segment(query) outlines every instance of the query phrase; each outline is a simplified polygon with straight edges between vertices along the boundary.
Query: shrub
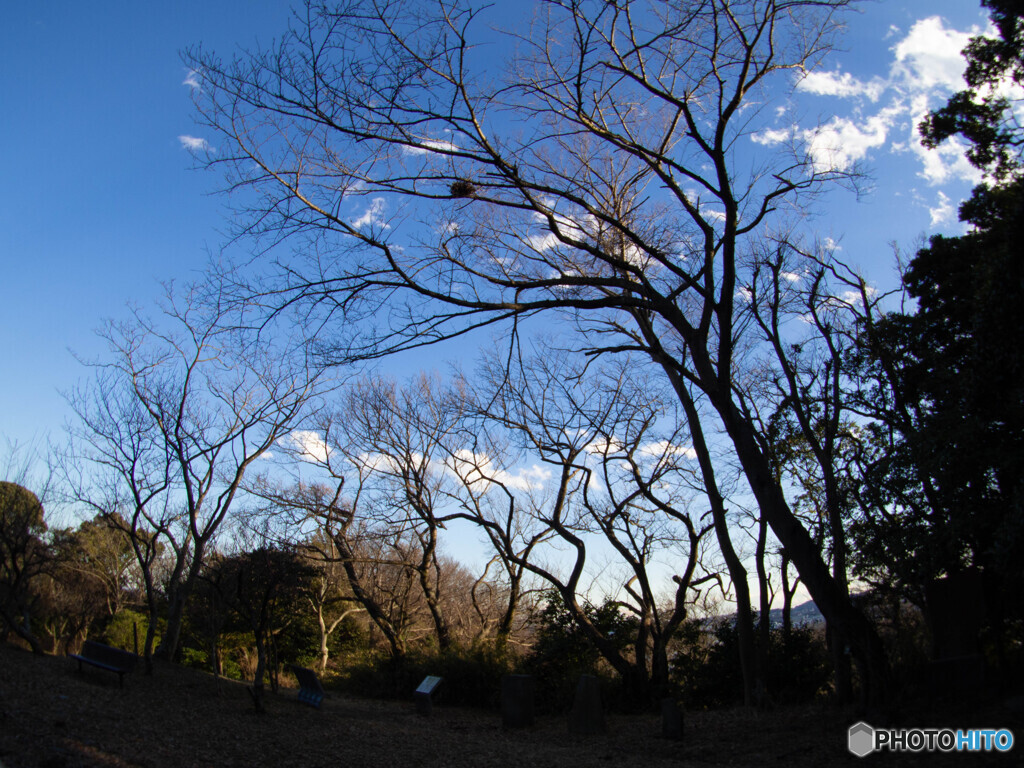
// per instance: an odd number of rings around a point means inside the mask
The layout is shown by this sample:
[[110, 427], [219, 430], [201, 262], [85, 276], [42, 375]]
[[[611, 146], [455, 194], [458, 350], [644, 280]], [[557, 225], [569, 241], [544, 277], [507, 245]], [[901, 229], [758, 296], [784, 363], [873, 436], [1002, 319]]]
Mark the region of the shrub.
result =
[[[672, 659], [672, 678], [688, 707], [702, 709], [734, 706], [742, 702], [742, 673], [739, 659], [738, 634], [734, 620], [721, 618], [709, 623], [696, 622], [685, 624], [681, 632], [683, 646]], [[772, 628], [770, 635], [766, 684], [771, 698], [778, 703], [794, 704], [812, 701], [830, 686], [831, 669], [820, 625], [794, 627], [787, 639], [781, 628]]]
[[512, 659], [507, 649], [488, 643], [479, 643], [467, 648], [453, 648], [446, 651], [418, 651], [398, 660], [389, 656], [373, 656], [347, 667], [337, 678], [337, 685], [345, 691], [368, 697], [405, 699], [411, 697], [413, 692], [427, 675], [444, 677], [444, 682], [436, 695], [436, 701], [462, 706], [498, 708], [501, 677], [513, 671]]
[[[138, 639], [138, 652], [142, 654], [149, 624], [148, 615], [129, 609], [123, 609], [112, 617], [100, 635], [100, 639], [108, 645], [129, 651], [135, 652], [136, 648], [135, 644], [136, 630]], [[159, 643], [163, 628], [162, 621], [158, 623], [154, 643], [154, 649]]]

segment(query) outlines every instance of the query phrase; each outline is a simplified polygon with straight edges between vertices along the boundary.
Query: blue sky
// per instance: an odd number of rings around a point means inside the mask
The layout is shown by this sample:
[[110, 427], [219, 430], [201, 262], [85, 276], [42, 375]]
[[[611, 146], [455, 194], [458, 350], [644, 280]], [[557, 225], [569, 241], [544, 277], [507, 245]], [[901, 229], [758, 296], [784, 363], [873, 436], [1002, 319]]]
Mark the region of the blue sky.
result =
[[[0, 378], [0, 455], [6, 439], [23, 445], [59, 439], [66, 411], [61, 394], [86, 373], [68, 350], [90, 358], [102, 352], [93, 332], [104, 318], [121, 316], [129, 300], [145, 305], [160, 293], [159, 281], [194, 279], [208, 257], [225, 245], [225, 200], [212, 194], [220, 180], [216, 174], [193, 170], [186, 144], [206, 138], [193, 123], [187, 71], [178, 53], [198, 43], [223, 54], [270, 40], [284, 29], [289, 13], [287, 3], [231, 0], [163, 3], [41, 1], [0, 6], [0, 139], [5, 183], [0, 188], [0, 229], [2, 374]], [[883, 284], [894, 279], [890, 241], [910, 250], [929, 232], [958, 233], [955, 209], [975, 181], [956, 151], [926, 154], [914, 143], [913, 126], [925, 108], [937, 106], [958, 80], [961, 64], [957, 52], [967, 33], [983, 29], [986, 19], [977, 3], [960, 1], [898, 2], [869, 2], [849, 18], [849, 32], [824, 68], [803, 83], [793, 104], [800, 120], [781, 114], [775, 127], [756, 136], [765, 146], [805, 132], [815, 121], [825, 127], [812, 137], [817, 147], [834, 162], [863, 161], [874, 177], [873, 191], [859, 199], [843, 191], [821, 202], [819, 229], [843, 250], [843, 255]]]

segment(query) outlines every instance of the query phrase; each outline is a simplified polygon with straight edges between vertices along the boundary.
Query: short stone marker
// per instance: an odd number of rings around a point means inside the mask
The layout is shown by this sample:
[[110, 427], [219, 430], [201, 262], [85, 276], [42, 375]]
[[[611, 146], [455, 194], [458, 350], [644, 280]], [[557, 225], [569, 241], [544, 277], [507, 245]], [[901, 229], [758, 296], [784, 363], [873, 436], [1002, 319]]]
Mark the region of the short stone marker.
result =
[[683, 739], [684, 723], [683, 714], [682, 710], [674, 698], [669, 697], [663, 699], [661, 703], [662, 723], [662, 737], [665, 738], [678, 741]]
[[432, 711], [432, 696], [434, 692], [443, 680], [443, 678], [438, 676], [426, 676], [414, 693], [414, 701], [415, 699], [418, 714], [425, 716], [429, 716]]
[[501, 711], [504, 728], [524, 728], [532, 725], [534, 717], [534, 681], [531, 675], [504, 675], [501, 681]]
[[595, 735], [604, 733], [606, 729], [601, 702], [599, 679], [591, 675], [581, 675], [575, 694], [574, 702], [569, 719], [569, 732], [578, 735]]

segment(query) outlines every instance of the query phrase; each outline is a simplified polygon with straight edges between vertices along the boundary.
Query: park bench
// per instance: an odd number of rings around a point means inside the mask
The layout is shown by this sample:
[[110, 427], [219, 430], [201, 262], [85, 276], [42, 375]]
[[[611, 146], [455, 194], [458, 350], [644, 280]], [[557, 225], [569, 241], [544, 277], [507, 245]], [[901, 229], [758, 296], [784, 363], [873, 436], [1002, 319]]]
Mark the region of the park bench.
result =
[[132, 672], [139, 657], [135, 654], [100, 643], [88, 640], [83, 643], [80, 654], [69, 654], [69, 657], [75, 659], [78, 663], [78, 672], [83, 673], [83, 663], [118, 674], [119, 678], [119, 683], [122, 687], [124, 674]]
[[319, 707], [325, 695], [325, 692], [315, 672], [312, 670], [294, 665], [289, 665], [290, 669], [296, 677], [300, 687], [298, 695], [299, 701], [315, 708]]

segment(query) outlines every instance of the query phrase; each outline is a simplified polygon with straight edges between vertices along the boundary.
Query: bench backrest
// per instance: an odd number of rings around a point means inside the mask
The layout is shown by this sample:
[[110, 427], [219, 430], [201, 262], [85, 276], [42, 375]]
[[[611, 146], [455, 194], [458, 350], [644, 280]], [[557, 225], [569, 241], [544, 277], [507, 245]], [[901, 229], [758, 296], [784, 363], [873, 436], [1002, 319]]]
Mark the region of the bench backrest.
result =
[[88, 640], [83, 643], [80, 655], [108, 666], [128, 671], [133, 670], [138, 658], [135, 654], [100, 643]]
[[324, 693], [322, 686], [317, 676], [312, 670], [292, 665], [291, 668], [297, 679], [301, 688], [322, 694]]

